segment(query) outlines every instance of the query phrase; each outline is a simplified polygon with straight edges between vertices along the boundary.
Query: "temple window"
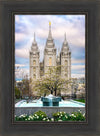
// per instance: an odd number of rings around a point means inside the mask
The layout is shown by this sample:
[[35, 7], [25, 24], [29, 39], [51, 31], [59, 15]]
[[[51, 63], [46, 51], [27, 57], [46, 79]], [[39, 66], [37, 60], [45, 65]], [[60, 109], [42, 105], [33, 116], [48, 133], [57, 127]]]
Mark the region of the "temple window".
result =
[[36, 74], [35, 75], [34, 73], [33, 78], [36, 78]]
[[66, 59], [65, 61], [65, 65], [68, 65], [68, 61]]
[[33, 65], [36, 65], [36, 60], [33, 60]]
[[49, 66], [52, 66], [52, 58], [50, 56], [49, 61]]

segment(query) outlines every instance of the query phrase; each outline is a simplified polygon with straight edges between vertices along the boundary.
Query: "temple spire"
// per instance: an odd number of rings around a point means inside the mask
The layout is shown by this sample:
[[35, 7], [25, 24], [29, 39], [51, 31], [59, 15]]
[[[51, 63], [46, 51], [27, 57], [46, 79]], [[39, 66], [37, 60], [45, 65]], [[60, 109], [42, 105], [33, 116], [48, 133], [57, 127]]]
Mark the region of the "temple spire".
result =
[[65, 34], [65, 42], [66, 40], [66, 32]]
[[38, 51], [38, 48], [37, 43], [35, 37], [35, 33], [34, 31], [34, 36], [31, 48], [31, 50]]
[[66, 34], [65, 32], [64, 44], [67, 44], [66, 35]]
[[34, 33], [34, 39], [33, 44], [36, 44], [35, 35], [35, 31]]
[[52, 39], [51, 28], [51, 22], [49, 20], [49, 32], [48, 39]]
[[34, 34], [34, 42], [36, 42], [35, 39], [35, 31]]

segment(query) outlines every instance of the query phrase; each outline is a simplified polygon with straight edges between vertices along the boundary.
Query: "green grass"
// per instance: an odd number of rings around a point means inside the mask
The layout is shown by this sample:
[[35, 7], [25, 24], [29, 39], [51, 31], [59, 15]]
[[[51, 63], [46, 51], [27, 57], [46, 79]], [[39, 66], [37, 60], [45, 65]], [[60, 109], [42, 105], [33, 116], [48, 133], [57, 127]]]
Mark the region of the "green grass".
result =
[[81, 102], [85, 103], [85, 100], [83, 99], [76, 99], [75, 101]]

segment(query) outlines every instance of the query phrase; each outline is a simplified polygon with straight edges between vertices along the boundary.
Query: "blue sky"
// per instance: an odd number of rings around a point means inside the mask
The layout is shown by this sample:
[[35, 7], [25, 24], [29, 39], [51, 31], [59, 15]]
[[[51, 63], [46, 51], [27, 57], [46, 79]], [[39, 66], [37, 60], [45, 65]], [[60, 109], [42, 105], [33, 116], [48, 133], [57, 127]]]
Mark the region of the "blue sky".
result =
[[40, 61], [44, 60], [43, 59], [43, 53], [46, 42], [48, 36], [49, 26], [49, 20], [51, 23], [52, 37], [53, 37], [56, 48], [61, 50], [62, 44], [64, 40], [64, 35], [66, 32], [66, 37], [72, 54], [71, 58], [71, 76], [74, 77], [85, 77], [85, 15], [15, 15], [15, 75], [16, 79], [21, 79], [24, 75], [28, 74], [29, 76], [29, 51], [33, 42], [34, 34], [35, 31], [36, 39], [40, 52]]

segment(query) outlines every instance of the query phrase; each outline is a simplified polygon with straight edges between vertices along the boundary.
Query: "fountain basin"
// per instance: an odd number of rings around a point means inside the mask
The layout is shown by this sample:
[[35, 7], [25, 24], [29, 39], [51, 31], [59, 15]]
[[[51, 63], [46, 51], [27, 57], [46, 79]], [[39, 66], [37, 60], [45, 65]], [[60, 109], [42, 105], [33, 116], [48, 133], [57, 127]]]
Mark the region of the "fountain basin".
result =
[[44, 112], [49, 116], [51, 117], [52, 115], [52, 113], [63, 111], [66, 111], [64, 112], [71, 114], [69, 113], [76, 112], [79, 110], [81, 110], [82, 113], [85, 113], [85, 104], [83, 103], [71, 100], [69, 100], [63, 101], [63, 100], [59, 102], [59, 106], [43, 106], [43, 102], [39, 99], [40, 100], [34, 100], [31, 102], [27, 103], [26, 100], [22, 100], [19, 102], [15, 104], [15, 115], [18, 116], [22, 115], [23, 114], [31, 115], [32, 114], [35, 112], [40, 110]]
[[52, 95], [51, 93], [50, 95], [45, 97], [41, 97], [41, 101], [43, 102], [43, 106], [59, 106], [59, 101], [61, 101], [61, 97], [57, 97]]

